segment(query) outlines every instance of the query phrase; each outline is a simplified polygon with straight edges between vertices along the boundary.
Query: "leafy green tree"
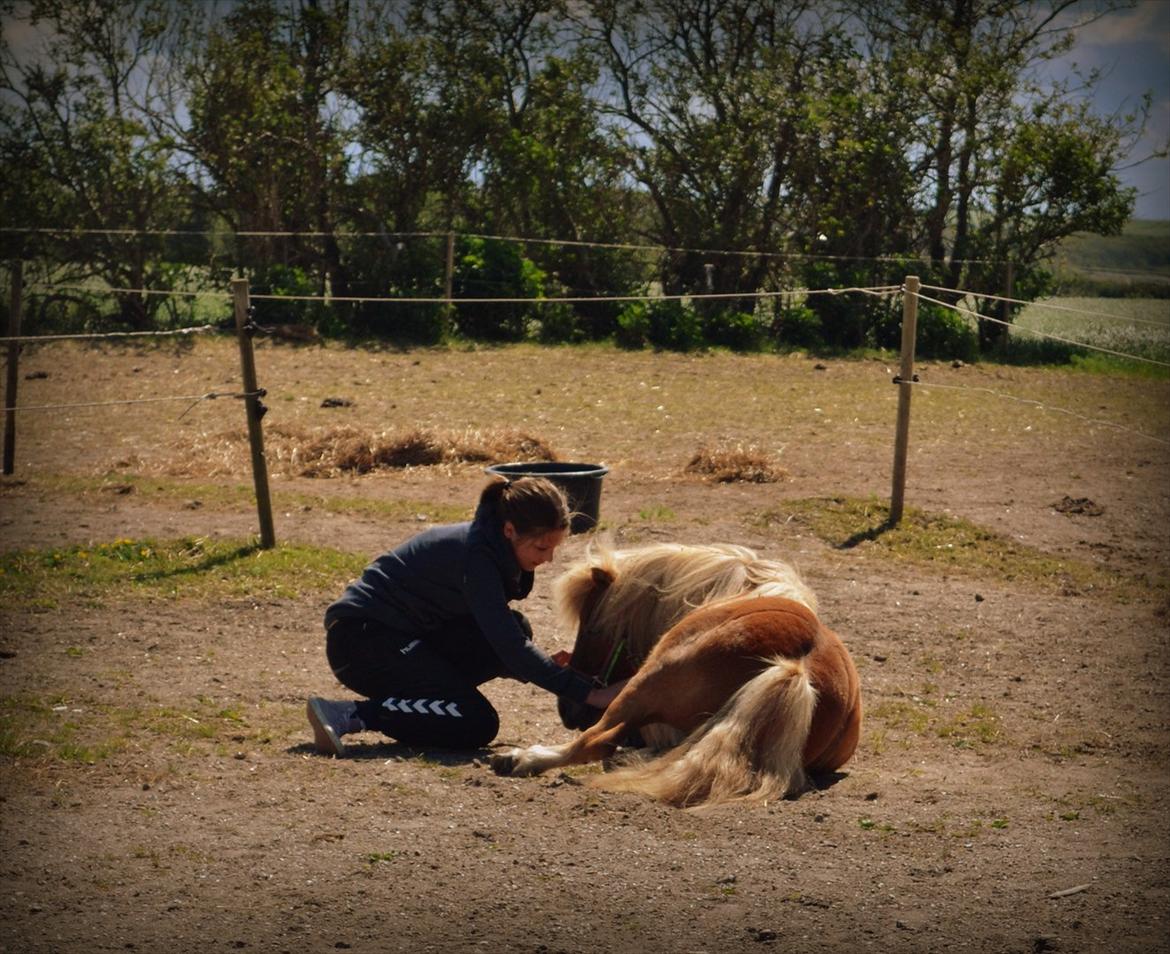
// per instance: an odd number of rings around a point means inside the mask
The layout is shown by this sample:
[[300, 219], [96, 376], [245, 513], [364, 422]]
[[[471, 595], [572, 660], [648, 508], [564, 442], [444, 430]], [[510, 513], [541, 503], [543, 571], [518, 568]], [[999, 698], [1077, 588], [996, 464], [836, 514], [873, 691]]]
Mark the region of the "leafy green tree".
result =
[[[912, 181], [921, 185], [904, 196], [920, 225], [913, 243], [929, 257], [936, 283], [986, 296], [1004, 292], [1007, 263], [1013, 266], [1017, 298], [1044, 291], [1046, 259], [1058, 240], [1079, 230], [1116, 235], [1132, 211], [1134, 192], [1121, 186], [1117, 171], [1141, 131], [1148, 103], [1125, 117], [1099, 118], [1090, 113], [1087, 94], [1099, 77], [1089, 76], [1075, 92], [1068, 83], [1040, 82], [1037, 68], [1073, 47], [1077, 30], [1088, 26], [1117, 3], [1088, 4], [1074, 0], [850, 0], [864, 28], [869, 58], [887, 72], [889, 93], [916, 122], [905, 144]], [[985, 322], [981, 333], [986, 346], [1003, 334], [1002, 326]], [[1070, 27], [1063, 24], [1076, 12], [1081, 18]]]
[[214, 7], [191, 6], [182, 67], [189, 121], [178, 133], [192, 161], [191, 172], [208, 207], [228, 221], [237, 233], [258, 232], [270, 234], [240, 238], [240, 262], [259, 269], [258, 280], [263, 285], [265, 265], [300, 268], [315, 274], [318, 293], [329, 287], [338, 296], [348, 295], [348, 276], [338, 237], [340, 201], [347, 187], [346, 118], [334, 95], [346, 53], [349, 19], [349, 0], [242, 0], [221, 17]]
[[[565, 56], [546, 54], [538, 69], [524, 72], [525, 98], [517, 105], [515, 92], [501, 97], [506, 106], [488, 143], [483, 174], [484, 217], [492, 231], [547, 240], [527, 245], [526, 251], [560, 287], [560, 292], [574, 297], [615, 295], [634, 290], [646, 280], [645, 264], [627, 250], [584, 243], [620, 244], [628, 241], [638, 207], [636, 198], [625, 185], [621, 154], [603, 130], [590, 93], [599, 80], [596, 64], [580, 47]], [[611, 304], [576, 303], [576, 321], [563, 327], [561, 337], [603, 338], [615, 331], [618, 309]]]
[[469, 224], [461, 217], [468, 204], [468, 190], [489, 129], [481, 66], [465, 61], [460, 34], [439, 32], [440, 24], [427, 20], [428, 3], [417, 2], [405, 5], [389, 0], [374, 0], [364, 8], [360, 31], [365, 40], [352, 50], [340, 87], [359, 117], [354, 132], [356, 178], [361, 187], [351, 213], [366, 226], [400, 232], [434, 229], [446, 231]]
[[167, 54], [168, 3], [158, 0], [112, 3], [99, 0], [38, 0], [30, 5], [6, 1], [0, 8], [5, 26], [0, 48], [0, 192], [9, 225], [52, 230], [32, 236], [12, 253], [45, 255], [57, 264], [57, 281], [101, 280], [117, 290], [118, 324], [136, 330], [150, 327], [163, 299], [141, 290], [166, 290], [174, 285], [179, 269], [164, 258], [159, 237], [148, 233], [171, 229], [186, 214], [189, 189], [173, 165], [169, 143], [152, 138], [140, 91], [150, 85]]
[[[420, 0], [403, 10], [395, 4], [370, 6], [373, 40], [356, 51], [345, 90], [362, 113], [359, 128], [363, 177], [361, 220], [393, 230], [460, 229], [536, 239], [521, 252], [542, 268], [550, 293], [609, 294], [629, 286], [635, 270], [628, 255], [575, 243], [625, 240], [630, 199], [615, 152], [600, 131], [590, 89], [597, 81], [597, 68], [567, 36], [564, 3], [539, 0]], [[615, 309], [579, 306], [576, 319], [542, 323], [542, 334], [557, 337], [601, 337], [613, 329]]]
[[[808, 144], [810, 110], [822, 70], [836, 50], [839, 26], [822, 4], [741, 0], [599, 0], [589, 5], [585, 39], [606, 66], [603, 107], [614, 135], [622, 145], [629, 174], [650, 195], [656, 216], [650, 230], [655, 242], [684, 250], [670, 254], [662, 266], [664, 289], [675, 292], [752, 292], [761, 287], [772, 265], [757, 253], [783, 251], [787, 235], [799, 225], [805, 196], [791, 190], [793, 174]], [[713, 255], [703, 249], [728, 250], [728, 255]]]
[[[969, 290], [985, 310], [1012, 265], [1017, 298], [1045, 290], [1049, 249], [1074, 231], [1117, 232], [1133, 206], [1116, 173], [1146, 123], [1148, 100], [1126, 115], [1095, 117], [1082, 88], [1038, 80], [1038, 68], [1069, 48], [1109, 0], [257, 0], [0, 0], [5, 29], [0, 52], [0, 193], [9, 223], [87, 229], [88, 235], [23, 236], [14, 253], [40, 253], [118, 288], [170, 288], [194, 253], [163, 247], [157, 234], [186, 224], [213, 229], [208, 254], [251, 268], [259, 285], [399, 298], [438, 297], [445, 291], [445, 241], [452, 231], [467, 235], [457, 255], [456, 294], [506, 285], [510, 296], [600, 296], [652, 286], [693, 300], [646, 309], [598, 304], [473, 311], [408, 302], [301, 313], [335, 330], [374, 331], [438, 341], [453, 318], [462, 334], [571, 340], [617, 334], [632, 345], [753, 347], [764, 332], [842, 346], [888, 343], [897, 317], [881, 300], [821, 296], [768, 311], [746, 296], [762, 290], [893, 283], [911, 263], [931, 285]], [[160, 300], [123, 292], [119, 320], [132, 328], [149, 325]], [[648, 242], [670, 249], [655, 257], [628, 248]], [[508, 252], [484, 233], [520, 236]], [[944, 322], [935, 338], [945, 348], [956, 330]], [[999, 326], [981, 329], [990, 345]]]
[[[822, 62], [820, 73], [812, 82], [816, 92], [809, 97], [804, 146], [792, 164], [787, 192], [803, 197], [789, 243], [799, 254], [790, 270], [797, 283], [812, 289], [863, 287], [900, 283], [905, 272], [892, 270], [890, 257], [914, 248], [913, 214], [907, 199], [916, 188], [905, 147], [912, 123], [891, 91], [882, 72], [858, 54], [851, 39], [836, 38], [837, 54]], [[841, 348], [854, 348], [874, 343], [874, 329], [889, 320], [890, 304], [883, 299], [854, 294], [846, 296], [820, 295], [808, 298], [807, 307], [813, 322], [798, 321], [794, 327], [792, 313], [777, 315], [779, 332], [796, 334], [791, 343], [807, 345], [814, 326], [816, 343]]]

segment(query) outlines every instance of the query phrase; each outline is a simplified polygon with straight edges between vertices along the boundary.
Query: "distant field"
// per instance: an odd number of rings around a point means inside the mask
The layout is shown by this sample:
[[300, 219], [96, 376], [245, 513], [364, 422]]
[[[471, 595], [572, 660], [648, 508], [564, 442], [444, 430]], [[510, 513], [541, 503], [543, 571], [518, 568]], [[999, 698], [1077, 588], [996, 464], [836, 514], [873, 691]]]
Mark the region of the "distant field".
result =
[[1120, 279], [1170, 279], [1170, 222], [1159, 220], [1133, 220], [1116, 236], [1102, 236], [1084, 233], [1074, 235], [1062, 242], [1054, 263], [1058, 271], [1072, 271], [1103, 279], [1112, 277]]
[[1037, 338], [1020, 332], [1036, 332], [1096, 347], [1162, 361], [1170, 361], [1170, 299], [1126, 299], [1059, 297], [1029, 305], [1016, 320], [1016, 339]]

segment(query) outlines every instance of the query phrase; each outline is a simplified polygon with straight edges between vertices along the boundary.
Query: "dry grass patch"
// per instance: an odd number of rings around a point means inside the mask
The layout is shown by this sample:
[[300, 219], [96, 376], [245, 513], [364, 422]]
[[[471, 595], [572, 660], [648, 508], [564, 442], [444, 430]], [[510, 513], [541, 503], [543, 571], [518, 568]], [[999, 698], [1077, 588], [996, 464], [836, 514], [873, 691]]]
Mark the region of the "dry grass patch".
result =
[[700, 476], [713, 482], [728, 483], [736, 482], [767, 483], [779, 482], [788, 476], [788, 472], [757, 447], [753, 445], [746, 446], [739, 444], [733, 446], [722, 446], [714, 448], [701, 448], [691, 459], [684, 469], [686, 473]]
[[[469, 428], [456, 431], [439, 431], [420, 428], [391, 432], [370, 432], [348, 425], [312, 429], [278, 425], [265, 431], [265, 455], [270, 471], [290, 476], [325, 478], [349, 474], [363, 474], [380, 469], [393, 469], [444, 464], [557, 461], [556, 451], [540, 438], [518, 430]], [[247, 468], [250, 450], [245, 432], [227, 431], [216, 434], [205, 434], [176, 448], [177, 453], [164, 466], [168, 475], [210, 477], [234, 474]]]

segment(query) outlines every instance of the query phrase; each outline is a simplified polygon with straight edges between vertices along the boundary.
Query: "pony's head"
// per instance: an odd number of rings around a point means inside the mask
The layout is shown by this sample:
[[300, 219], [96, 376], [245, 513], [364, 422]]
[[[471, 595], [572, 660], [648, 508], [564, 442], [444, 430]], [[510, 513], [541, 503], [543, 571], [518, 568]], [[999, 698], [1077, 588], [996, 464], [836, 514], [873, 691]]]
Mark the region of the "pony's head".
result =
[[[584, 560], [568, 569], [555, 583], [554, 596], [564, 627], [577, 631], [570, 666], [603, 686], [633, 676], [660, 638], [677, 622], [699, 606], [748, 594], [785, 596], [816, 610], [816, 599], [792, 567], [779, 561], [762, 560], [749, 548], [729, 545], [688, 546], [677, 544], [658, 544], [626, 550], [614, 550], [605, 543], [592, 543]], [[601, 711], [562, 699], [557, 704], [563, 724], [570, 729], [586, 729], [598, 720]]]
[[[592, 547], [589, 556], [594, 558], [574, 566], [558, 580], [555, 586], [555, 598], [563, 621], [576, 629], [577, 633], [569, 665], [573, 669], [590, 677], [596, 685], [603, 686], [629, 677], [633, 672], [623, 645], [598, 631], [592, 624], [598, 606], [615, 580], [617, 572], [609, 550], [598, 557]], [[589, 729], [600, 717], [602, 711], [561, 697], [558, 701], [558, 709], [562, 722], [567, 728], [580, 730]]]

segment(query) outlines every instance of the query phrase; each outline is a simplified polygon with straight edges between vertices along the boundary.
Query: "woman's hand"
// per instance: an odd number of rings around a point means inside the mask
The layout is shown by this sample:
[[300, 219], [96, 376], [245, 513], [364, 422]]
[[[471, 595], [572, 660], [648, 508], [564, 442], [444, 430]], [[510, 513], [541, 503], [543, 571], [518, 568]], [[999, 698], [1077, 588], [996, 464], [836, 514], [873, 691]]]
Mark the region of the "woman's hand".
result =
[[554, 663], [563, 668], [567, 667], [571, 659], [571, 652], [567, 650], [561, 649], [551, 654], [550, 657]]
[[628, 680], [623, 680], [605, 687], [592, 689], [585, 700], [586, 705], [602, 710], [606, 709], [621, 691]]

